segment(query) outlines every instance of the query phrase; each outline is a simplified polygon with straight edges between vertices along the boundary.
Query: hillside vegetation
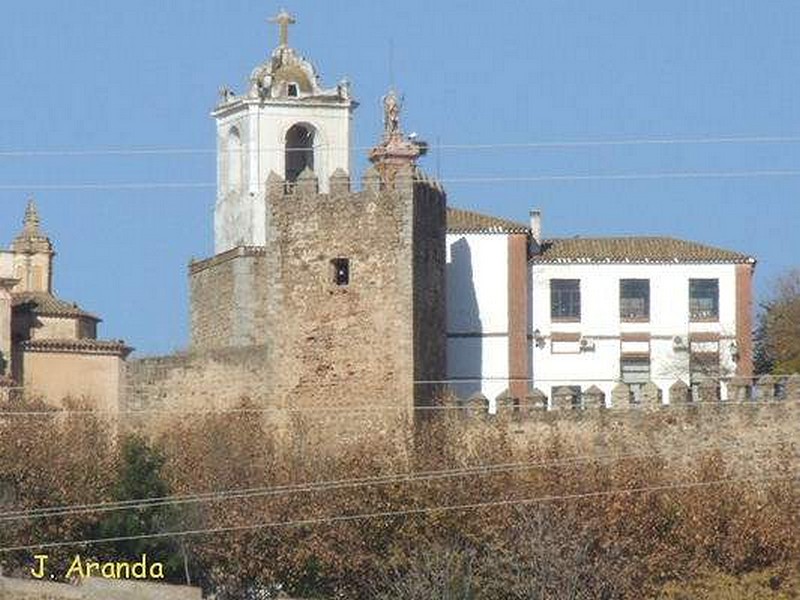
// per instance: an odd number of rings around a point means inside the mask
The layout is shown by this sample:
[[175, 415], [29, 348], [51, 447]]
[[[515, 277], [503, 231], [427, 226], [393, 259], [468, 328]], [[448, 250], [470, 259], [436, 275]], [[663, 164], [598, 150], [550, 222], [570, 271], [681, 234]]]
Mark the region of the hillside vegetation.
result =
[[[769, 424], [778, 422], [784, 435], [799, 426], [797, 405], [752, 407], [737, 417], [752, 435], [734, 435], [720, 415], [717, 436], [712, 422], [704, 422], [702, 438], [695, 430], [704, 413], [678, 412], [627, 417], [588, 426], [588, 421], [553, 423], [532, 433], [511, 419], [486, 420], [449, 413], [420, 422], [415, 433], [401, 420], [382, 430], [364, 429], [362, 435], [339, 438], [331, 428], [327, 445], [315, 441], [323, 422], [297, 419], [276, 429], [255, 410], [182, 417], [154, 439], [136, 436], [85, 413], [15, 414], [46, 410], [41, 405], [6, 405], [0, 417], [0, 485], [4, 486], [0, 544], [3, 548], [55, 541], [186, 530], [227, 530], [186, 536], [50, 549], [51, 560], [65, 564], [76, 553], [115, 560], [144, 551], [167, 564], [169, 578], [181, 583], [187, 575], [222, 598], [267, 598], [279, 590], [304, 598], [595, 598], [710, 598], [797, 598], [800, 557], [800, 490], [798, 486], [798, 447]], [[47, 506], [71, 506], [177, 494], [183, 501], [117, 511], [70, 511], [45, 518], [18, 518], [9, 512]], [[0, 554], [5, 572], [26, 574], [33, 550]], [[239, 493], [198, 498], [193, 495], [224, 490]]]

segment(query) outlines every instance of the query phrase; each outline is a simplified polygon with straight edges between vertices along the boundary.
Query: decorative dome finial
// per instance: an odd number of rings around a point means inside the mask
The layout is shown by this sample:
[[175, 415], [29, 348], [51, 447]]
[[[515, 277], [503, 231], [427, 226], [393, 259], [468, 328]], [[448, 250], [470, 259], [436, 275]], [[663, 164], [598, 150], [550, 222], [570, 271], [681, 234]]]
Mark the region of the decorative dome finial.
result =
[[11, 247], [12, 251], [22, 254], [31, 254], [44, 253], [52, 256], [54, 254], [52, 245], [49, 239], [40, 229], [40, 219], [35, 200], [31, 196], [28, 200], [23, 221], [23, 229], [17, 236], [12, 243]]
[[25, 232], [32, 233], [38, 233], [39, 231], [40, 219], [34, 198], [30, 196], [26, 208], [23, 223]]

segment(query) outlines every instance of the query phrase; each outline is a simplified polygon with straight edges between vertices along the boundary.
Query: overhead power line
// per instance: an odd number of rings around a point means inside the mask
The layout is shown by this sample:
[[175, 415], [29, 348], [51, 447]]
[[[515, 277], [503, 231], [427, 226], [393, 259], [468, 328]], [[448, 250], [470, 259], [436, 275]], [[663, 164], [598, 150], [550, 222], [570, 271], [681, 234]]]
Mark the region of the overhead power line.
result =
[[[636, 173], [558, 174], [545, 175], [450, 177], [435, 180], [441, 183], [467, 184], [534, 183], [551, 182], [628, 180], [707, 179], [751, 178], [776, 178], [800, 176], [800, 169], [784, 169], [780, 170], [691, 171]], [[14, 184], [0, 184], [0, 191], [106, 191], [115, 190], [124, 191], [194, 189], [213, 189], [217, 187], [217, 183], [207, 182], [141, 182], [103, 183]], [[274, 185], [282, 189], [286, 183], [282, 181]], [[428, 179], [414, 179], [423, 182], [432, 181]], [[266, 190], [268, 186], [264, 185], [262, 189]]]
[[26, 510], [0, 512], [0, 522], [5, 522], [93, 513], [100, 513], [168, 506], [226, 501], [345, 489], [356, 489], [379, 485], [404, 484], [455, 478], [484, 476], [521, 470], [544, 469], [569, 466], [582, 463], [601, 463], [638, 459], [695, 456], [709, 452], [738, 450], [744, 447], [750, 450], [761, 451], [786, 445], [782, 442], [775, 441], [766, 444], [745, 446], [740, 442], [712, 445], [690, 449], [683, 447], [678, 451], [658, 451], [574, 456], [548, 460], [505, 463], [492, 463], [449, 469], [401, 473], [346, 479], [320, 481], [281, 486], [231, 489], [196, 494], [176, 495], [112, 502], [55, 506]]
[[[731, 145], [740, 144], [787, 144], [800, 143], [800, 136], [740, 135], [721, 136], [665, 137], [585, 139], [581, 140], [552, 140], [490, 143], [437, 143], [428, 145], [428, 149], [451, 150], [476, 150], [540, 148], [588, 148], [592, 147], [617, 146], [701, 145], [716, 144]], [[168, 147], [117, 147], [112, 148], [62, 149], [12, 149], [0, 150], [0, 157], [73, 157], [96, 156], [137, 156], [160, 155], [212, 155], [218, 152], [216, 148]], [[319, 144], [313, 148], [323, 150], [343, 150], [368, 151], [375, 146], [347, 146]], [[259, 147], [259, 152], [274, 152], [287, 150], [282, 146]], [[252, 152], [252, 149], [242, 148], [241, 152]], [[298, 148], [296, 152], [306, 152], [305, 148]], [[231, 153], [237, 150], [227, 149], [224, 152]]]
[[35, 549], [74, 546], [84, 546], [94, 544], [138, 540], [188, 536], [254, 530], [269, 528], [304, 527], [319, 525], [330, 525], [363, 520], [380, 519], [447, 512], [475, 510], [508, 506], [517, 506], [569, 500], [577, 500], [618, 495], [641, 494], [654, 493], [729, 485], [742, 485], [783, 481], [798, 481], [800, 474], [795, 473], [790, 475], [722, 479], [698, 482], [680, 482], [660, 485], [620, 488], [590, 492], [532, 497], [450, 505], [439, 505], [410, 509], [370, 512], [351, 515], [342, 515], [296, 520], [272, 521], [234, 526], [181, 530], [137, 535], [47, 542], [25, 545], [0, 547], [0, 552], [26, 551]]
[[480, 177], [461, 177], [445, 178], [440, 181], [444, 183], [516, 183], [574, 181], [627, 180], [693, 179], [706, 178], [710, 179], [723, 178], [786, 177], [800, 175], [800, 170], [791, 170], [762, 170], [740, 171], [696, 171], [641, 173], [585, 174], [514, 176]]

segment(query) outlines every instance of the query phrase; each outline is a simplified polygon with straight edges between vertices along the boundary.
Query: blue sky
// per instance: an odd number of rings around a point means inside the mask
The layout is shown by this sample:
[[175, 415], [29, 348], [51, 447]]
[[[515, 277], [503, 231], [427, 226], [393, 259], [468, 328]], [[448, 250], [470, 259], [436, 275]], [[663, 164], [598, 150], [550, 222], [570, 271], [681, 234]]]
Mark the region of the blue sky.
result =
[[[380, 132], [380, 98], [393, 79], [405, 97], [405, 126], [434, 144], [507, 144], [532, 142], [754, 136], [800, 137], [800, 3], [795, 1], [675, 0], [668, 2], [614, 1], [494, 1], [317, 2], [287, 0], [284, 5], [299, 18], [290, 35], [291, 44], [316, 63], [326, 85], [347, 75], [361, 104], [356, 114], [356, 145], [371, 146]], [[213, 150], [215, 134], [209, 112], [223, 83], [240, 92], [251, 69], [266, 57], [278, 41], [275, 28], [265, 22], [281, 5], [255, 0], [34, 1], [6, 6], [0, 28], [0, 151], [177, 148]], [[57, 245], [56, 292], [105, 317], [102, 336], [126, 339], [144, 355], [184, 348], [188, 331], [187, 262], [211, 254], [214, 189], [76, 190], [59, 186], [92, 183], [215, 182], [214, 155], [209, 152], [184, 155], [0, 156], [0, 241], [6, 245], [16, 233], [29, 192], [37, 197], [46, 229]], [[542, 208], [546, 236], [637, 234], [672, 235], [748, 252], [758, 258], [757, 291], [762, 296], [779, 273], [800, 263], [800, 177], [475, 183], [446, 182], [450, 204], [525, 221], [529, 208]], [[460, 149], [433, 151], [422, 166], [444, 180], [476, 177], [800, 169], [800, 143], [774, 143]]]

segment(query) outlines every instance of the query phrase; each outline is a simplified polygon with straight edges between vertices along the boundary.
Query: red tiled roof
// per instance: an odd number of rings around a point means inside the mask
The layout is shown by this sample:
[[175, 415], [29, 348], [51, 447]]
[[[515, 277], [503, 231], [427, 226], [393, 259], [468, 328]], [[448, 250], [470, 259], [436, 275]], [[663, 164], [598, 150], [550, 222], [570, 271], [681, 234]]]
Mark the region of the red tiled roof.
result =
[[58, 317], [88, 318], [97, 321], [102, 320], [98, 317], [81, 309], [76, 303], [62, 300], [46, 292], [19, 292], [11, 294], [13, 297], [12, 302], [13, 308], [22, 311], [28, 311], [36, 315]]
[[586, 238], [577, 237], [545, 240], [541, 247], [541, 253], [533, 256], [532, 261], [546, 263], [617, 263], [622, 262], [689, 263], [751, 263], [756, 261], [751, 257], [742, 253], [714, 247], [694, 242], [666, 237], [628, 237]]
[[528, 233], [528, 227], [524, 224], [472, 211], [448, 207], [447, 210], [447, 233]]
[[22, 351], [39, 352], [56, 352], [75, 353], [98, 354], [115, 354], [126, 356], [132, 352], [133, 348], [129, 347], [121, 340], [100, 340], [88, 338], [81, 339], [49, 339], [29, 340], [21, 343]]

